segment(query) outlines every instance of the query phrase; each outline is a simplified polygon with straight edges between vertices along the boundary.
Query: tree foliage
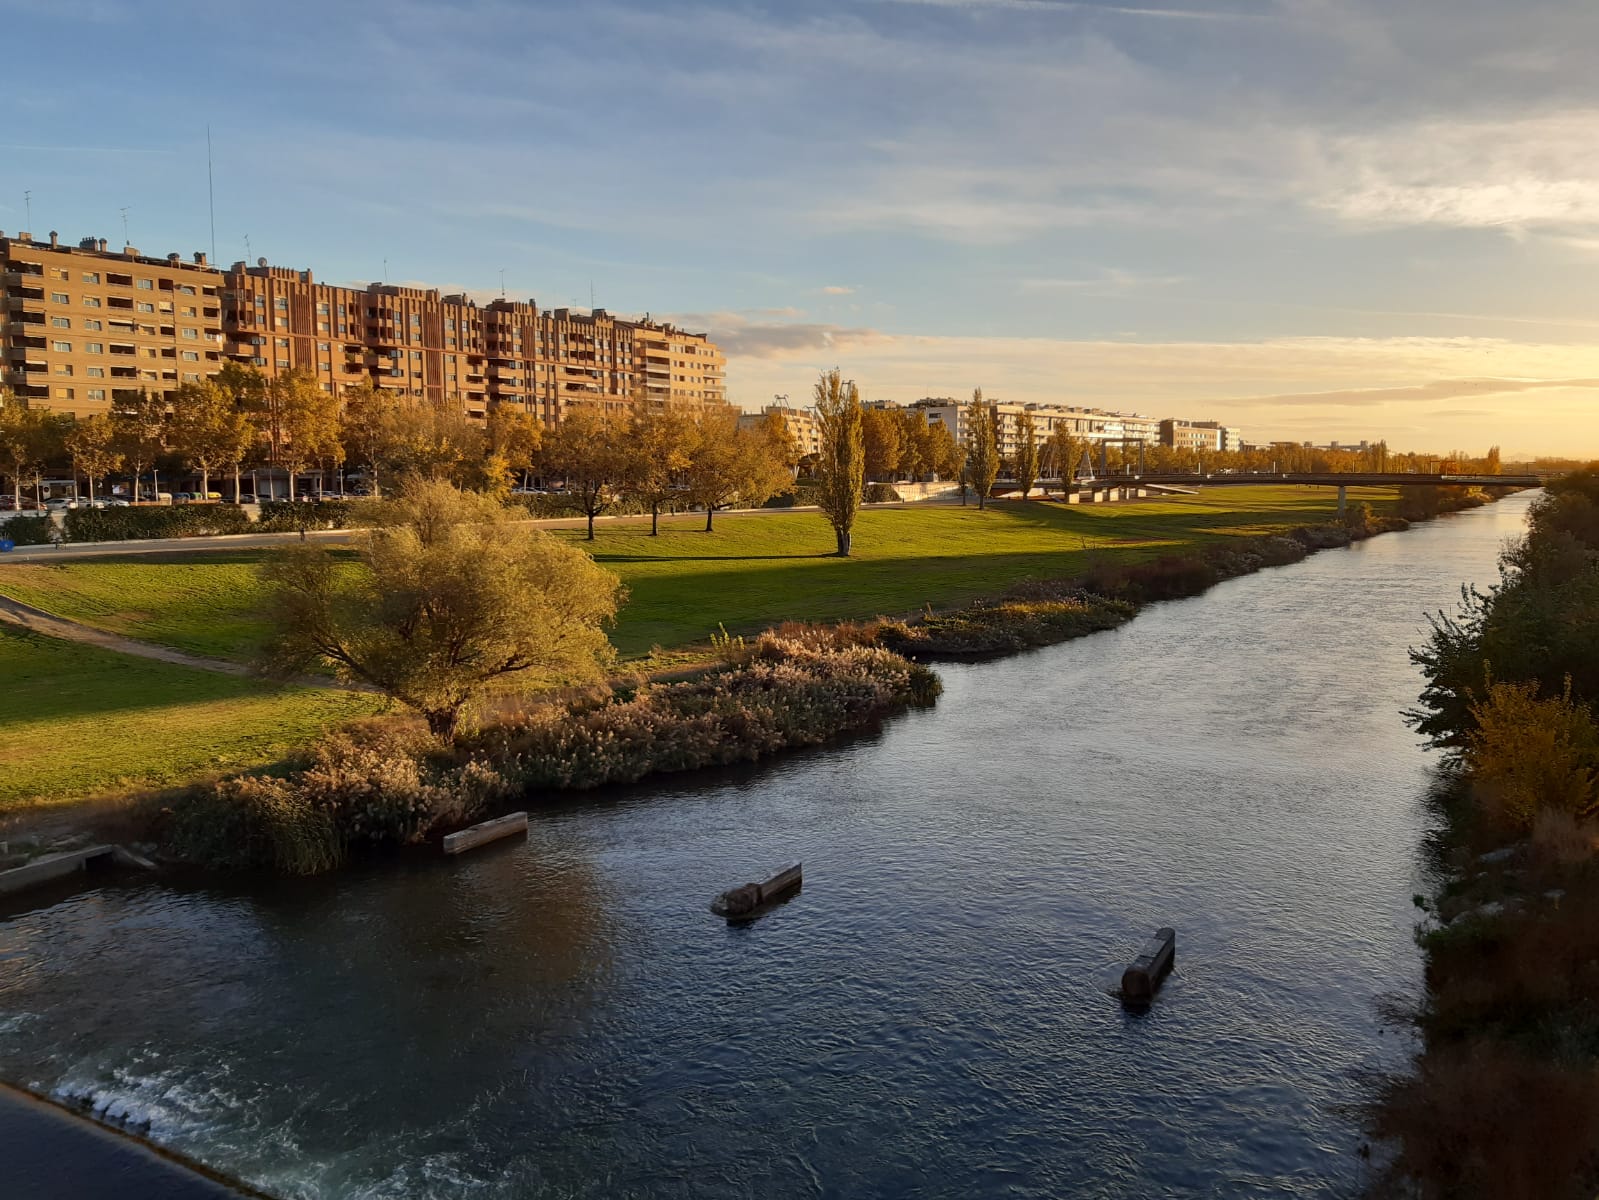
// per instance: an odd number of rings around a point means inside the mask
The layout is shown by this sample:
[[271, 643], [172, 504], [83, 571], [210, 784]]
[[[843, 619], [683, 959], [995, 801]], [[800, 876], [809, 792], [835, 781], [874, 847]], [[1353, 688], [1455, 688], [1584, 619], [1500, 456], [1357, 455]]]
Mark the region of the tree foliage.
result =
[[1018, 449], [1015, 462], [1015, 477], [1021, 489], [1022, 498], [1027, 498], [1037, 481], [1040, 467], [1040, 450], [1035, 419], [1030, 411], [1024, 411], [1018, 418]]
[[697, 416], [684, 477], [686, 498], [706, 511], [706, 532], [713, 530], [714, 512], [738, 503], [754, 508], [789, 484], [789, 472], [778, 457], [780, 452], [762, 430], [740, 428], [737, 411], [709, 409]]
[[541, 458], [545, 474], [564, 481], [570, 504], [587, 517], [587, 540], [594, 540], [594, 519], [617, 499], [627, 477], [628, 457], [624, 444], [625, 428], [617, 417], [598, 407], [585, 405], [567, 406], [554, 431], [546, 438]]
[[169, 428], [170, 445], [192, 467], [201, 471], [203, 495], [209, 493], [211, 473], [229, 466], [237, 469], [256, 442], [257, 432], [248, 414], [240, 408], [227, 390], [208, 380], [181, 384], [171, 395], [172, 413]]
[[631, 498], [648, 507], [651, 514], [651, 536], [659, 536], [658, 521], [661, 508], [683, 493], [684, 477], [690, 465], [695, 436], [694, 424], [685, 414], [670, 407], [653, 403], [642, 393], [635, 402], [629, 421], [625, 445], [624, 492]]
[[12, 484], [14, 503], [18, 510], [21, 506], [22, 480], [62, 453], [65, 419], [48, 411], [29, 408], [8, 391], [0, 390], [0, 455]]
[[819, 505], [835, 531], [838, 555], [845, 558], [850, 555], [853, 525], [862, 501], [865, 459], [863, 429], [863, 412], [858, 391], [853, 381], [844, 381], [839, 368], [820, 375], [814, 389], [814, 402], [820, 429], [821, 450], [817, 467]]
[[123, 457], [116, 447], [116, 433], [108, 416], [104, 414], [95, 414], [75, 422], [65, 437], [65, 445], [76, 472], [85, 476], [89, 483], [89, 492], [91, 503], [95, 498], [95, 485], [122, 464]]
[[994, 482], [998, 475], [1000, 463], [994, 418], [991, 406], [984, 400], [981, 388], [976, 388], [966, 410], [968, 426], [966, 471], [968, 479], [976, 492], [980, 509], [984, 508]]
[[319, 385], [315, 377], [306, 371], [296, 369], [272, 379], [266, 387], [280, 440], [276, 448], [277, 464], [288, 472], [291, 497], [294, 491], [296, 478], [321, 459], [343, 453], [339, 440], [339, 407], [337, 399]]
[[115, 444], [133, 478], [129, 499], [137, 501], [140, 493], [140, 480], [146, 470], [153, 469], [158, 455], [165, 449], [167, 408], [164, 398], [141, 388], [137, 393], [125, 396], [115, 402], [111, 412], [111, 420], [116, 435]]
[[871, 480], [892, 480], [900, 466], [902, 454], [903, 427], [896, 411], [883, 408], [868, 408], [862, 412], [862, 432], [865, 478]]
[[446, 481], [408, 477], [390, 501], [373, 503], [367, 516], [373, 526], [359, 543], [360, 563], [350, 570], [319, 546], [295, 546], [272, 556], [262, 569], [269, 588], [266, 607], [273, 631], [261, 664], [269, 673], [290, 678], [326, 663], [345, 680], [369, 685], [421, 713], [436, 736], [453, 740], [468, 705], [496, 688], [597, 677], [613, 655], [604, 630], [625, 594], [618, 579], [581, 551], [550, 535], [512, 524], [505, 509], [486, 497], [462, 492]]

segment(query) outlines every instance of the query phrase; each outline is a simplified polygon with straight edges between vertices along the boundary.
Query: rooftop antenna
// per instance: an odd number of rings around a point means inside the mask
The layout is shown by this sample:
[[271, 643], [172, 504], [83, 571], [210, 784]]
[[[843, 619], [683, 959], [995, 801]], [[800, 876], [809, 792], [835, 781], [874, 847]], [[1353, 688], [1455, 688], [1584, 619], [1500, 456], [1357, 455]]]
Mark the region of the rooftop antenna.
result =
[[124, 206], [119, 209], [124, 229], [124, 246], [130, 244], [127, 215], [130, 208]]
[[595, 306], [594, 299], [594, 291], [593, 282], [591, 278], [590, 287], [590, 311], [592, 312]]
[[211, 260], [214, 265], [217, 259], [214, 203], [214, 183], [211, 129], [208, 123], [207, 130], [208, 204], [209, 208], [211, 241]]
[[501, 286], [501, 296], [502, 300], [506, 298], [505, 277], [505, 270], [503, 267], [499, 270]]
[[246, 246], [246, 261], [249, 260], [251, 253], [251, 246], [249, 234], [244, 235], [244, 239]]
[[388, 261], [386, 257], [383, 258], [383, 280], [386, 285], [388, 281]]
[[31, 218], [31, 190], [24, 190], [25, 203], [27, 223], [31, 230], [32, 223]]

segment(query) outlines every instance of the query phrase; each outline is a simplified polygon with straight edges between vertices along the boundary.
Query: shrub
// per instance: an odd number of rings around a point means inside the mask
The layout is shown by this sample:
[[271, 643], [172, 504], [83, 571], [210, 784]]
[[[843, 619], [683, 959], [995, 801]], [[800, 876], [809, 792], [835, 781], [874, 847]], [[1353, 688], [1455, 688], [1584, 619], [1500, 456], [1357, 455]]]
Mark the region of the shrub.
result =
[[1599, 810], [1599, 732], [1588, 709], [1571, 701], [1569, 680], [1565, 692], [1557, 698], [1539, 699], [1537, 683], [1491, 683], [1484, 698], [1470, 707], [1475, 726], [1467, 738], [1463, 759], [1470, 773], [1475, 796], [1493, 825], [1519, 833], [1529, 830], [1542, 809], [1556, 809], [1584, 819]]
[[73, 543], [186, 537], [250, 532], [252, 526], [245, 511], [238, 506], [218, 504], [187, 504], [174, 506], [94, 509], [85, 508], [68, 510], [65, 515], [66, 540]]
[[864, 497], [866, 503], [887, 503], [900, 502], [902, 498], [895, 487], [891, 484], [885, 483], [870, 483], [865, 486]]
[[33, 546], [51, 544], [52, 519], [47, 516], [30, 517], [22, 516], [14, 516], [0, 521], [0, 536], [9, 539], [19, 546]]
[[1066, 597], [1010, 600], [997, 603], [979, 603], [949, 614], [929, 614], [914, 622], [884, 622], [877, 631], [880, 644], [901, 653], [929, 657], [956, 657], [979, 656], [1047, 645], [1116, 627], [1130, 619], [1137, 610], [1131, 603], [1080, 593]]
[[360, 501], [327, 499], [315, 502], [275, 501], [264, 501], [260, 504], [257, 529], [262, 532], [291, 532], [350, 528], [358, 512]]

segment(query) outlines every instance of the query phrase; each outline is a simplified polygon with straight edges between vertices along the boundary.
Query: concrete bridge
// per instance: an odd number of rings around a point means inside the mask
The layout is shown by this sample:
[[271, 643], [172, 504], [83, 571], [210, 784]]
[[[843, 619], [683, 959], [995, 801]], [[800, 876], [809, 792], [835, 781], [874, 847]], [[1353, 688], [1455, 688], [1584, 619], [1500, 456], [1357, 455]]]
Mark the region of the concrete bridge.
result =
[[[1348, 487], [1439, 486], [1537, 488], [1544, 485], [1544, 477], [1535, 474], [1509, 475], [1446, 473], [1375, 472], [1345, 473], [1317, 472], [1127, 472], [1075, 477], [1067, 483], [1077, 494], [1067, 491], [1068, 499], [1086, 499], [1090, 502], [1141, 495], [1147, 486], [1181, 488], [1283, 484], [1337, 487], [1339, 513], [1345, 510]], [[996, 480], [992, 493], [1017, 490], [1019, 486], [1014, 480]], [[1063, 491], [1060, 478], [1039, 481], [1038, 489]]]

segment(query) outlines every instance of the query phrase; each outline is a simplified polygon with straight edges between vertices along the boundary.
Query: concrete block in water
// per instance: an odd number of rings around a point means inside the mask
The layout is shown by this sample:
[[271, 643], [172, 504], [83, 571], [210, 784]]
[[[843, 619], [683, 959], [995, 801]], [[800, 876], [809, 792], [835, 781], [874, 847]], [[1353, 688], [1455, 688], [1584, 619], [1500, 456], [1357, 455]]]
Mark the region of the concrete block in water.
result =
[[443, 849], [446, 854], [456, 854], [519, 833], [525, 833], [529, 827], [528, 815], [525, 811], [510, 814], [474, 825], [443, 838]]
[[109, 845], [100, 845], [37, 858], [21, 866], [0, 872], [0, 895], [18, 892], [42, 885], [88, 869], [92, 863], [96, 867], [108, 865], [115, 861], [116, 847]]
[[1124, 1002], [1131, 1005], [1148, 1005], [1174, 965], [1175, 957], [1175, 930], [1163, 926], [1145, 944], [1139, 955], [1125, 971], [1122, 978], [1121, 991]]
[[731, 920], [754, 916], [760, 909], [799, 887], [802, 882], [802, 863], [794, 862], [782, 868], [764, 882], [750, 882], [720, 894], [712, 902], [710, 908], [713, 913]]

